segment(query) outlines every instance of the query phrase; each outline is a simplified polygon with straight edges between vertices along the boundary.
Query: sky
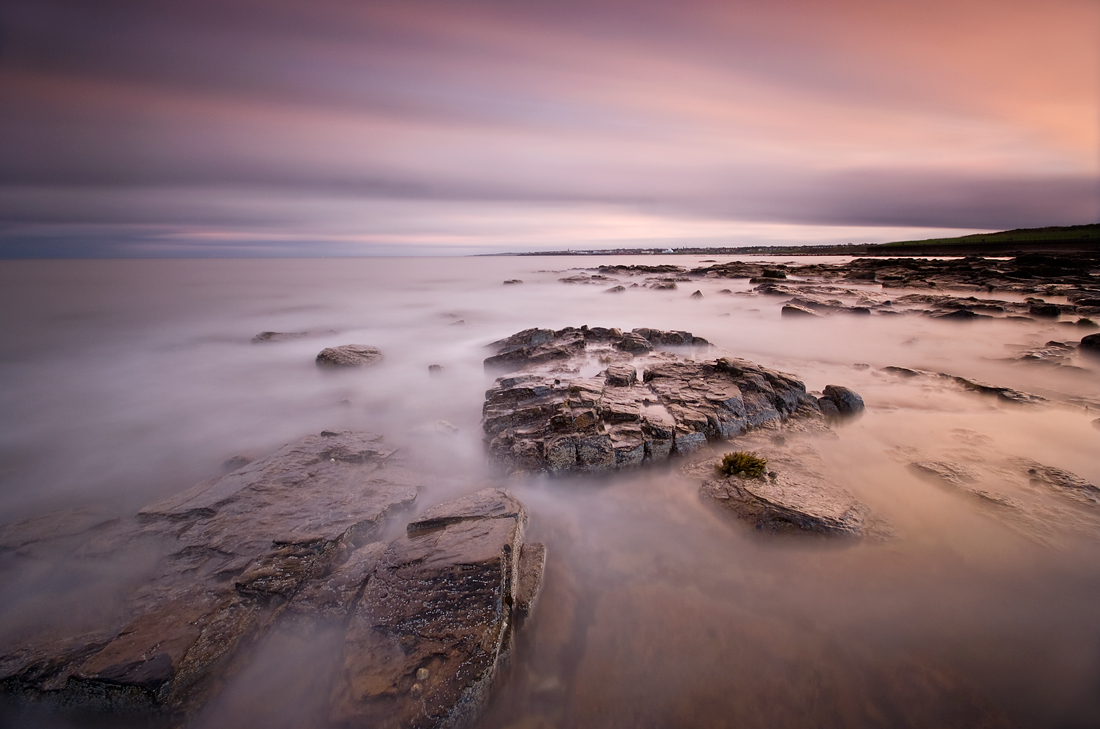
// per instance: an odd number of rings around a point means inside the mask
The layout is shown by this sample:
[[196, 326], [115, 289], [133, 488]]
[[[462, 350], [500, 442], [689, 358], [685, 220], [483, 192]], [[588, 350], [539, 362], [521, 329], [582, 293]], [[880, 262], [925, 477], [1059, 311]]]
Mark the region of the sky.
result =
[[531, 250], [874, 242], [1100, 221], [1100, 4], [1094, 0], [812, 0], [728, 1], [523, 0], [6, 0], [0, 4], [0, 257], [439, 255]]

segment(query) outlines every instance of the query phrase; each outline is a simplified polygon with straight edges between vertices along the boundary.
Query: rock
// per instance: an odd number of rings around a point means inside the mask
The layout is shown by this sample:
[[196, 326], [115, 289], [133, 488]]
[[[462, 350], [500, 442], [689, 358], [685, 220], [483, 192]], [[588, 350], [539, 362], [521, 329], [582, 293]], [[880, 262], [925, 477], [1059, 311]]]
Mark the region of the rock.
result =
[[1054, 341], [1048, 341], [1044, 346], [1026, 349], [1020, 352], [1015, 359], [1022, 362], [1051, 365], [1062, 367], [1069, 367], [1075, 347], [1066, 343]]
[[262, 343], [286, 341], [303, 338], [310, 336], [310, 332], [284, 332], [264, 331], [254, 336], [251, 340], [252, 344]]
[[530, 610], [537, 595], [545, 552], [541, 545], [525, 545], [523, 537], [528, 514], [522, 504], [501, 490], [487, 489], [428, 510], [385, 550], [349, 620], [341, 678], [334, 689], [330, 718], [333, 724], [344, 726], [432, 727], [467, 725], [487, 701], [494, 680], [510, 649], [515, 621], [520, 610]]
[[751, 449], [768, 460], [769, 474], [765, 477], [723, 476], [716, 470], [722, 459], [710, 459], [683, 469], [690, 475], [704, 477], [699, 494], [747, 522], [758, 530], [772, 532], [810, 532], [828, 535], [887, 537], [892, 531], [883, 520], [873, 517], [869, 508], [857, 500], [850, 492], [811, 468], [811, 464], [821, 465], [820, 455], [813, 446], [803, 442], [793, 444], [785, 438], [780, 442], [767, 442], [758, 437], [738, 441], [738, 447]]
[[[985, 514], [1024, 536], [1044, 545], [1051, 545], [1068, 532], [1094, 537], [1100, 529], [1100, 513], [1096, 508], [1100, 501], [1093, 486], [1073, 474], [1025, 459], [1010, 457], [999, 463], [976, 462], [969, 465], [952, 461], [920, 460], [909, 463], [910, 470], [922, 477], [974, 499], [973, 503], [983, 509]], [[1022, 488], [1041, 486], [1043, 491], [1025, 500], [985, 488], [985, 481], [991, 481], [1001, 488]], [[1071, 509], [1064, 501], [1060, 503], [1044, 496], [1051, 491], [1070, 498], [1075, 503]]]
[[855, 536], [861, 536], [870, 510], [845, 492], [823, 486], [821, 482], [805, 478], [793, 479], [785, 474], [779, 474], [776, 479], [753, 479], [731, 476], [720, 480], [704, 482], [700, 490], [701, 495], [718, 503], [759, 530], [774, 531], [804, 531]]
[[783, 306], [780, 314], [785, 317], [820, 317], [821, 315], [815, 311], [807, 307], [801, 305], [788, 303]]
[[929, 375], [930, 373], [924, 371], [908, 368], [896, 366], [887, 366], [882, 368], [882, 371], [895, 375], [907, 378]]
[[538, 543], [524, 543], [520, 553], [519, 573], [515, 603], [515, 609], [518, 617], [522, 619], [528, 616], [533, 612], [538, 598], [541, 592], [542, 578], [545, 569], [546, 559], [546, 550], [545, 545]]
[[953, 321], [970, 321], [979, 318], [992, 318], [987, 315], [979, 314], [969, 309], [959, 309], [949, 313], [936, 315], [933, 318], [940, 320]]
[[378, 541], [383, 523], [395, 509], [413, 502], [419, 480], [376, 435], [327, 432], [302, 439], [240, 470], [143, 509], [139, 520], [117, 535], [120, 549], [153, 534], [171, 545], [163, 570], [130, 597], [125, 618], [83, 638], [53, 637], [0, 649], [0, 689], [11, 697], [77, 713], [81, 719], [100, 711], [183, 721], [258, 652], [245, 650], [263, 638], [299, 626], [319, 626], [344, 634], [343, 658], [336, 674], [317, 685], [331, 696], [329, 723], [362, 726], [455, 726], [474, 719], [507, 655], [515, 626], [536, 604], [545, 560], [545, 547], [524, 542], [527, 509], [504, 491], [488, 489], [427, 509], [393, 542]]
[[[837, 416], [847, 418], [861, 413], [865, 408], [864, 402], [858, 394], [846, 387], [833, 385], [827, 385], [824, 389], [822, 398], [819, 398], [818, 403], [826, 414], [831, 414], [831, 410], [835, 409]], [[830, 412], [826, 412], [825, 406], [821, 401], [826, 401], [832, 405]]]
[[786, 279], [787, 275], [785, 271], [776, 269], [763, 269], [760, 274], [760, 277], [772, 279]]
[[437, 364], [432, 364], [428, 366], [428, 370], [429, 374], [434, 375], [439, 375], [443, 374], [444, 370], [444, 366]]
[[705, 298], [700, 290], [696, 290], [691, 296], [690, 298], [696, 299], [700, 299]]
[[485, 359], [484, 364], [485, 368], [509, 371], [544, 362], [569, 358], [584, 347], [584, 333], [579, 331], [568, 337], [556, 338], [556, 332], [548, 329], [529, 329], [489, 345], [497, 350], [497, 354]]
[[634, 274], [682, 274], [687, 270], [682, 267], [670, 264], [646, 265], [629, 265], [617, 264], [615, 265], [605, 265], [599, 266], [597, 270], [601, 273], [636, 275]]
[[322, 331], [279, 332], [271, 331], [262, 332], [254, 336], [251, 340], [252, 344], [263, 343], [268, 343], [288, 341], [314, 336], [327, 335], [334, 335], [338, 333], [334, 330], [326, 330]]
[[996, 396], [1000, 400], [1017, 404], [1035, 404], [1046, 402], [1046, 399], [1040, 396], [1016, 390], [1008, 387], [996, 386], [968, 378], [940, 373], [941, 376], [953, 381], [966, 389], [980, 394]]
[[[773, 425], [795, 416], [820, 419], [821, 412], [816, 400], [808, 395], [803, 384], [792, 377], [733, 357], [695, 363], [666, 352], [650, 351], [656, 343], [684, 344], [705, 341], [686, 332], [670, 332], [641, 328], [624, 335], [615, 330], [589, 330], [567, 363], [536, 361], [525, 364], [526, 373], [499, 378], [486, 395], [482, 421], [491, 461], [511, 473], [544, 472], [555, 474], [617, 470], [666, 460], [673, 454], [688, 454], [712, 440], [730, 438], [752, 428]], [[559, 348], [582, 330], [559, 331], [552, 339], [541, 338], [540, 347]], [[575, 373], [592, 361], [611, 361], [600, 377], [582, 377]], [[637, 380], [637, 364], [644, 368], [642, 383]], [[551, 368], [558, 364], [569, 364], [568, 370]]]
[[344, 345], [323, 349], [317, 356], [316, 361], [318, 365], [340, 367], [358, 367], [374, 365], [384, 359], [381, 351], [375, 347], [367, 345]]
[[1058, 318], [1061, 314], [1061, 308], [1057, 305], [1038, 301], [1029, 305], [1028, 312], [1032, 317], [1049, 318]]
[[659, 282], [652, 285], [652, 288], [656, 290], [676, 290], [678, 285], [674, 282]]
[[510, 279], [503, 281], [504, 285], [511, 285], [522, 284], [523, 282], [522, 280], [518, 279]]
[[639, 334], [634, 332], [630, 332], [623, 335], [622, 339], [613, 345], [618, 349], [623, 351], [635, 353], [653, 351], [653, 345], [645, 338]]
[[943, 461], [919, 461], [909, 464], [911, 469], [920, 475], [930, 477], [953, 487], [960, 488], [965, 484], [975, 483], [980, 479], [975, 471], [962, 465]]
[[625, 364], [613, 364], [609, 365], [606, 371], [606, 381], [609, 386], [624, 387], [629, 387], [633, 385], [637, 382], [637, 370], [631, 365]]
[[621, 285], [616, 285], [616, 286], [606, 289], [604, 293], [621, 293], [626, 291], [625, 287]]
[[238, 455], [228, 459], [221, 464], [221, 470], [225, 473], [229, 473], [237, 470], [247, 465], [252, 462], [252, 459], [242, 455]]
[[415, 500], [416, 488], [403, 482], [391, 462], [392, 453], [377, 436], [346, 432], [328, 432], [304, 438], [242, 468], [141, 510], [137, 520], [118, 525], [112, 538], [115, 551], [128, 551], [151, 540], [164, 545], [167, 556], [153, 579], [125, 597], [122, 615], [88, 637], [62, 640], [47, 633], [38, 642], [0, 648], [0, 687], [7, 693], [73, 710], [114, 710], [185, 713], [204, 703], [220, 684], [219, 678], [241, 650], [267, 631], [285, 607], [301, 590], [341, 562], [341, 555], [374, 539], [388, 515]]
[[30, 518], [0, 526], [0, 551], [9, 550], [18, 550], [37, 542], [66, 538], [82, 534], [117, 521], [118, 515], [104, 510], [87, 507], [79, 507], [55, 511], [44, 515]]
[[1099, 418], [1092, 420], [1092, 426], [1097, 429], [1100, 429], [1100, 418]]
[[1100, 488], [1073, 473], [1054, 467], [1049, 466], [1027, 459], [1015, 459], [1014, 463], [1026, 473], [1031, 484], [1044, 486], [1053, 490], [1065, 492], [1078, 496], [1082, 496], [1091, 501], [1100, 502]]
[[1078, 348], [1080, 353], [1095, 357], [1100, 357], [1100, 333], [1086, 336], [1081, 339]]

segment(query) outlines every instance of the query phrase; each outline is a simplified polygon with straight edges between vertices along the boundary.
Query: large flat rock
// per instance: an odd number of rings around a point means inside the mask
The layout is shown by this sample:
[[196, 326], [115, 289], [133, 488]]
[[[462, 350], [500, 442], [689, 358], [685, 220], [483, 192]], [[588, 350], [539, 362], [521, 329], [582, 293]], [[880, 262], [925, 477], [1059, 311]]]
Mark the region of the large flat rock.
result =
[[[0, 649], [0, 691], [31, 705], [71, 711], [187, 716], [206, 703], [230, 677], [248, 665], [260, 640], [302, 624], [346, 633], [345, 661], [336, 678], [331, 720], [335, 725], [425, 727], [449, 724], [477, 715], [508, 646], [515, 618], [529, 611], [537, 595], [544, 555], [541, 545], [523, 544], [526, 508], [502, 491], [486, 490], [428, 509], [394, 542], [379, 541], [385, 524], [416, 498], [418, 475], [375, 435], [349, 432], [327, 432], [306, 437], [236, 471], [149, 506], [107, 535], [90, 528], [95, 544], [86, 554], [108, 557], [156, 543], [165, 555], [152, 576], [125, 597], [123, 612], [96, 630], [73, 636], [61, 630], [39, 632]], [[30, 521], [10, 531], [14, 545], [70, 537], [87, 519]]]
[[347, 432], [326, 432], [291, 443], [270, 456], [146, 508], [95, 547], [100, 553], [121, 552], [150, 542], [162, 545], [166, 555], [153, 578], [127, 596], [123, 622], [111, 625], [86, 640], [55, 648], [58, 636], [45, 636], [46, 646], [24, 645], [0, 657], [0, 677], [6, 688], [57, 703], [106, 709], [146, 707], [173, 713], [188, 711], [208, 696], [211, 676], [236, 652], [261, 634], [303, 586], [327, 573], [349, 549], [372, 540], [387, 515], [416, 499], [416, 488], [403, 480], [387, 478], [392, 452], [378, 436]]
[[501, 660], [507, 657], [516, 606], [520, 600], [521, 556], [527, 513], [523, 505], [501, 490], [487, 489], [430, 510], [408, 526], [407, 534], [390, 543], [349, 620], [342, 678], [335, 689], [331, 717], [334, 725], [378, 728], [453, 726], [471, 720], [484, 706]]

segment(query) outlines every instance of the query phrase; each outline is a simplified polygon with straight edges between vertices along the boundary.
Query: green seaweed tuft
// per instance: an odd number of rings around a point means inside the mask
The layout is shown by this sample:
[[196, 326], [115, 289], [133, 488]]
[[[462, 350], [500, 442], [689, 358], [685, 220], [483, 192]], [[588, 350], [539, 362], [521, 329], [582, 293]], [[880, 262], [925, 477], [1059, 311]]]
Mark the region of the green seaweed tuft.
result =
[[767, 459], [758, 455], [754, 452], [737, 451], [725, 454], [720, 464], [715, 467], [721, 473], [728, 476], [742, 475], [752, 478], [761, 478], [766, 474]]

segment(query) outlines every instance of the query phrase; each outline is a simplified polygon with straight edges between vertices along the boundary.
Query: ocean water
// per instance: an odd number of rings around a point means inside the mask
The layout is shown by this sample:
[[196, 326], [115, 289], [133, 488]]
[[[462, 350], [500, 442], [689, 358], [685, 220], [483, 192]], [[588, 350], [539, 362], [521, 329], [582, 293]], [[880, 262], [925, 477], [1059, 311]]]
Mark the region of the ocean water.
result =
[[[544, 593], [478, 726], [487, 729], [561, 727], [1100, 726], [1100, 531], [1092, 526], [1100, 512], [1052, 493], [1024, 492], [1008, 480], [997, 489], [1034, 505], [1044, 529], [1008, 522], [983, 503], [916, 477], [905, 465], [918, 458], [996, 463], [1023, 456], [1100, 484], [1100, 431], [1088, 402], [1100, 402], [1100, 364], [1061, 369], [1012, 361], [1019, 349], [1088, 333], [1059, 322], [984, 320], [962, 324], [905, 316], [781, 318], [781, 298], [751, 295], [747, 280], [699, 279], [671, 291], [562, 283], [557, 279], [603, 263], [671, 263], [695, 268], [703, 257], [542, 257], [229, 260], [17, 261], [0, 262], [0, 524], [78, 505], [123, 515], [221, 472], [221, 463], [238, 454], [257, 458], [306, 433], [345, 427], [373, 431], [409, 452], [427, 474], [417, 509], [502, 480], [487, 467], [479, 422], [483, 395], [494, 379], [482, 369], [488, 343], [529, 327], [597, 326], [688, 330], [713, 342], [717, 350], [793, 374], [813, 391], [835, 383], [861, 393], [868, 411], [819, 444], [823, 470], [892, 524], [897, 538], [877, 544], [761, 535], [699, 500], [697, 482], [672, 466], [605, 477], [504, 481], [531, 510], [528, 538], [548, 544]], [[151, 565], [140, 555], [125, 555], [109, 568], [0, 554], [0, 639], [50, 620], [76, 627], [92, 625]], [[291, 690], [301, 672], [329, 663], [336, 651], [322, 641], [308, 645], [261, 645], [256, 667], [229, 682], [221, 697], [195, 720], [195, 726], [309, 726], [317, 707]], [[939, 379], [897, 377], [881, 370], [892, 365], [960, 375], [1045, 396], [1050, 406], [1019, 406], [958, 389]], [[323, 347], [350, 343], [377, 345], [386, 359], [372, 368], [335, 373], [317, 368], [313, 359]], [[261, 331], [311, 332], [309, 337], [255, 345], [249, 340]]]

